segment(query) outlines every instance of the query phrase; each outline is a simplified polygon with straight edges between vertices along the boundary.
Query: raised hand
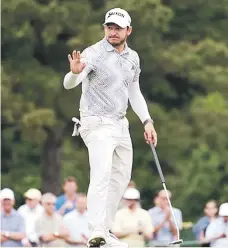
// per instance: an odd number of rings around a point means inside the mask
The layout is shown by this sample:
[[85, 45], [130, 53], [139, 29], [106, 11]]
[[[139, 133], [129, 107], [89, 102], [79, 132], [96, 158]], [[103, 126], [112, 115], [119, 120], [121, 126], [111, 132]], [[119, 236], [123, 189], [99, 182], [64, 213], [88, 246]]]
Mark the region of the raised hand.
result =
[[83, 70], [85, 66], [85, 65], [81, 60], [81, 56], [80, 51], [77, 51], [76, 53], [75, 49], [72, 53], [72, 57], [69, 53], [68, 55], [68, 59], [70, 64], [70, 69], [72, 73], [77, 74], [81, 73]]

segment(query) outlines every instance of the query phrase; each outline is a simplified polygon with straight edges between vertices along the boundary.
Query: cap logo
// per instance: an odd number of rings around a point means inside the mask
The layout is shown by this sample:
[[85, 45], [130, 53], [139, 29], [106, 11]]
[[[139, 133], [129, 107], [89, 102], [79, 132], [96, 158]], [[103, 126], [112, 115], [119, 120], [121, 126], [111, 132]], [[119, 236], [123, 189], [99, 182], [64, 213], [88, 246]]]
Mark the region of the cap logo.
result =
[[117, 12], [109, 12], [108, 17], [106, 18], [108, 18], [113, 15], [117, 15], [124, 18], [126, 16], [124, 14]]

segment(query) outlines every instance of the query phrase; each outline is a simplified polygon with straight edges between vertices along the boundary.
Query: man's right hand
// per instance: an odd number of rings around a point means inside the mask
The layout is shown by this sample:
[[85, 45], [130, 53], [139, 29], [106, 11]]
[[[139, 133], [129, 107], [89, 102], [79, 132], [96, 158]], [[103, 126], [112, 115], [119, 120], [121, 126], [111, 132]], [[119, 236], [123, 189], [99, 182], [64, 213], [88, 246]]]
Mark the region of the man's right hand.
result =
[[171, 211], [169, 207], [168, 206], [165, 210], [165, 218], [166, 220], [170, 220], [171, 216]]
[[72, 73], [77, 74], [81, 73], [83, 70], [85, 66], [85, 65], [86, 64], [82, 63], [81, 58], [80, 51], [77, 51], [76, 53], [75, 49], [72, 53], [72, 57], [69, 53], [68, 55], [68, 59], [70, 64], [70, 69]]

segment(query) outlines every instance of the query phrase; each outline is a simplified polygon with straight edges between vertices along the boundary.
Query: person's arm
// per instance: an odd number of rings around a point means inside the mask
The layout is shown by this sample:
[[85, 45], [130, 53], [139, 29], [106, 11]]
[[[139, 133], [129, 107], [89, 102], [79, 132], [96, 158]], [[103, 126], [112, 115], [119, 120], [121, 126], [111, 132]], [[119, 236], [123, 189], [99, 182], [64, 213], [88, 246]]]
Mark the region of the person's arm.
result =
[[35, 223], [35, 229], [39, 240], [43, 242], [47, 242], [52, 241], [57, 239], [57, 237], [55, 237], [53, 233], [45, 233], [45, 231], [44, 231], [41, 219], [37, 219]]
[[15, 224], [17, 227], [15, 231], [16, 232], [6, 232], [8, 231], [3, 232], [3, 234], [6, 238], [10, 240], [21, 241], [25, 238], [25, 226], [23, 217], [20, 215], [19, 215], [17, 220]]
[[157, 215], [158, 217], [157, 213], [153, 207], [152, 209], [148, 210], [149, 215], [152, 222], [153, 228], [154, 228], [153, 233], [156, 235], [159, 230], [163, 227], [166, 222], [166, 219], [164, 219], [161, 223], [160, 220], [157, 219]]
[[218, 240], [216, 239], [224, 238], [227, 236], [224, 233], [224, 231], [222, 227], [219, 222], [220, 221], [215, 220], [211, 222], [208, 226], [206, 230], [205, 238], [205, 242], [209, 242], [209, 243]]
[[63, 222], [60, 227], [59, 232], [57, 236], [59, 238], [64, 239], [68, 239], [69, 237], [69, 231], [65, 225], [63, 220], [62, 222]]
[[133, 81], [129, 86], [128, 89], [129, 101], [133, 110], [139, 118], [143, 124], [144, 126], [144, 135], [145, 139], [148, 144], [152, 142], [155, 147], [156, 147], [157, 143], [157, 134], [154, 127], [152, 118], [151, 117], [149, 113], [148, 107], [144, 97], [143, 96], [140, 89], [139, 82], [140, 68], [140, 64], [138, 54], [137, 57], [137, 68], [134, 76]]
[[53, 233], [49, 233], [47, 234], [40, 235], [39, 239], [43, 242], [48, 242], [53, 241], [59, 238]]
[[24, 239], [25, 237], [25, 233], [23, 232], [4, 232], [3, 235], [10, 240], [20, 241]]
[[[169, 212], [169, 218], [167, 218], [169, 225], [170, 232], [174, 235], [172, 236], [176, 236], [177, 235], [177, 231], [176, 227], [174, 223], [174, 220], [172, 219], [171, 210], [170, 211], [169, 207], [167, 211]], [[182, 215], [180, 211], [178, 210], [173, 209], [174, 214], [177, 222], [177, 226], [180, 231], [182, 227]]]
[[70, 65], [70, 69], [71, 71], [66, 74], [64, 78], [63, 84], [64, 88], [68, 90], [74, 88], [82, 82], [92, 70], [92, 67], [90, 62], [91, 60], [91, 56], [88, 54], [90, 53], [88, 48], [84, 50], [81, 55], [77, 53], [74, 51], [71, 58], [71, 55], [68, 55], [68, 57]]
[[117, 212], [114, 222], [113, 228], [112, 229], [112, 233], [118, 238], [124, 238], [128, 236], [129, 235], [129, 231], [123, 229], [122, 226], [122, 212]]
[[170, 230], [174, 237], [175, 236], [177, 235], [177, 231], [175, 225], [171, 219], [168, 219], [169, 227]]
[[129, 93], [129, 101], [133, 110], [139, 118], [143, 124], [146, 120], [152, 119], [151, 118], [147, 105], [147, 104], [144, 97], [141, 92], [139, 84], [139, 81], [134, 81], [129, 87], [128, 91]]
[[164, 225], [167, 221], [166, 217], [161, 223], [157, 224], [154, 228], [154, 232], [156, 235], [159, 231]]
[[139, 118], [143, 124], [146, 120], [151, 119], [151, 117], [148, 110], [147, 104], [144, 97], [141, 92], [139, 83], [139, 79], [141, 71], [140, 66], [140, 60], [138, 54], [136, 54], [136, 69], [133, 81], [129, 86], [128, 90], [129, 96], [129, 101], [133, 110]]
[[0, 234], [0, 242], [1, 244], [8, 240], [8, 238], [2, 234], [4, 233], [2, 231]]
[[151, 218], [148, 212], [145, 218], [145, 223], [143, 233], [144, 238], [147, 242], [147, 240], [151, 240], [153, 237], [154, 229]]
[[15, 232], [10, 232], [8, 231], [2, 232], [2, 235], [6, 237], [9, 240], [22, 241], [25, 237], [25, 231], [24, 220], [20, 215], [20, 219], [18, 216], [19, 220], [18, 218], [18, 223], [15, 223], [16, 226], [17, 224], [17, 230], [16, 228]]

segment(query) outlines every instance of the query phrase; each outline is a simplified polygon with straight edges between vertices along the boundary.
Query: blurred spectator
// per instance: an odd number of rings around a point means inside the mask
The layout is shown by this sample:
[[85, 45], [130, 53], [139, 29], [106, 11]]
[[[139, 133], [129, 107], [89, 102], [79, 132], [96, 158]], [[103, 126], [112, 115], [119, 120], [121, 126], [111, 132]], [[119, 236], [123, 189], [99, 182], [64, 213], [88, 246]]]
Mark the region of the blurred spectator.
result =
[[64, 226], [63, 220], [62, 216], [55, 212], [56, 196], [51, 193], [47, 193], [42, 196], [42, 203], [44, 210], [42, 214], [39, 217], [36, 222], [36, 230], [41, 246], [47, 246], [51, 247], [58, 246], [65, 246], [68, 244], [64, 241], [69, 238], [69, 234], [67, 230]]
[[75, 209], [76, 205], [77, 191], [78, 188], [76, 180], [74, 177], [69, 177], [65, 179], [63, 185], [64, 194], [59, 196], [57, 199], [56, 204], [56, 210], [62, 215], [64, 215]]
[[135, 181], [131, 180], [130, 181], [127, 187], [128, 188], [136, 188], [136, 184]]
[[114, 235], [115, 235], [121, 240], [127, 243], [128, 245], [142, 247], [144, 246], [146, 240], [152, 239], [153, 233], [153, 227], [150, 216], [146, 210], [142, 209], [139, 205], [140, 198], [140, 194], [138, 190], [134, 188], [128, 188], [124, 194], [124, 198], [126, 202], [126, 207], [118, 211], [116, 215], [112, 231]]
[[[156, 203], [159, 205], [154, 207], [149, 210], [149, 213], [152, 219], [152, 222], [154, 226], [155, 230], [154, 240], [152, 242], [151, 240], [151, 245], [164, 245], [176, 239], [177, 233], [172, 216], [165, 190], [161, 190], [158, 194], [156, 201]], [[179, 229], [183, 228], [182, 227], [182, 214], [180, 210], [176, 208], [173, 208], [174, 214], [176, 218]], [[168, 190], [169, 198], [171, 198], [171, 192], [169, 191]]]
[[154, 198], [154, 201], [153, 202], [155, 207], [158, 206], [159, 206], [159, 192], [157, 192]]
[[25, 204], [20, 207], [19, 207], [18, 211], [24, 219], [25, 223], [26, 237], [28, 240], [28, 246], [30, 243], [32, 247], [38, 246], [38, 238], [35, 231], [35, 224], [36, 220], [41, 214], [43, 210], [43, 208], [40, 204], [41, 197], [41, 193], [38, 189], [30, 188], [24, 195], [26, 199], [25, 202], [27, 203]]
[[19, 247], [23, 246], [23, 240], [25, 237], [25, 230], [23, 217], [13, 208], [15, 203], [15, 199], [14, 194], [12, 190], [8, 188], [6, 188], [1, 190], [0, 196], [1, 202], [1, 247]]
[[193, 226], [193, 232], [195, 236], [196, 240], [197, 240], [201, 241], [205, 239], [205, 235], [206, 229], [212, 220], [213, 221], [215, 218], [216, 220], [218, 209], [216, 201], [212, 200], [208, 202], [207, 202], [205, 206], [204, 211], [205, 216], [200, 218], [197, 223]]
[[219, 217], [211, 222], [207, 228], [206, 233], [206, 239], [211, 245], [209, 246], [214, 247], [228, 247], [228, 202], [221, 204], [221, 205], [219, 209]]
[[[122, 198], [118, 207], [118, 209], [120, 209], [124, 207], [126, 207], [126, 201]], [[127, 189], [130, 188], [136, 188], [136, 183], [132, 180], [130, 180], [129, 185], [128, 183]]]
[[87, 198], [85, 194], [78, 194], [77, 199], [77, 208], [64, 216], [64, 223], [69, 232], [70, 233], [69, 238], [67, 241], [71, 246], [74, 245], [79, 246], [86, 245], [89, 235], [88, 221], [87, 204]]

